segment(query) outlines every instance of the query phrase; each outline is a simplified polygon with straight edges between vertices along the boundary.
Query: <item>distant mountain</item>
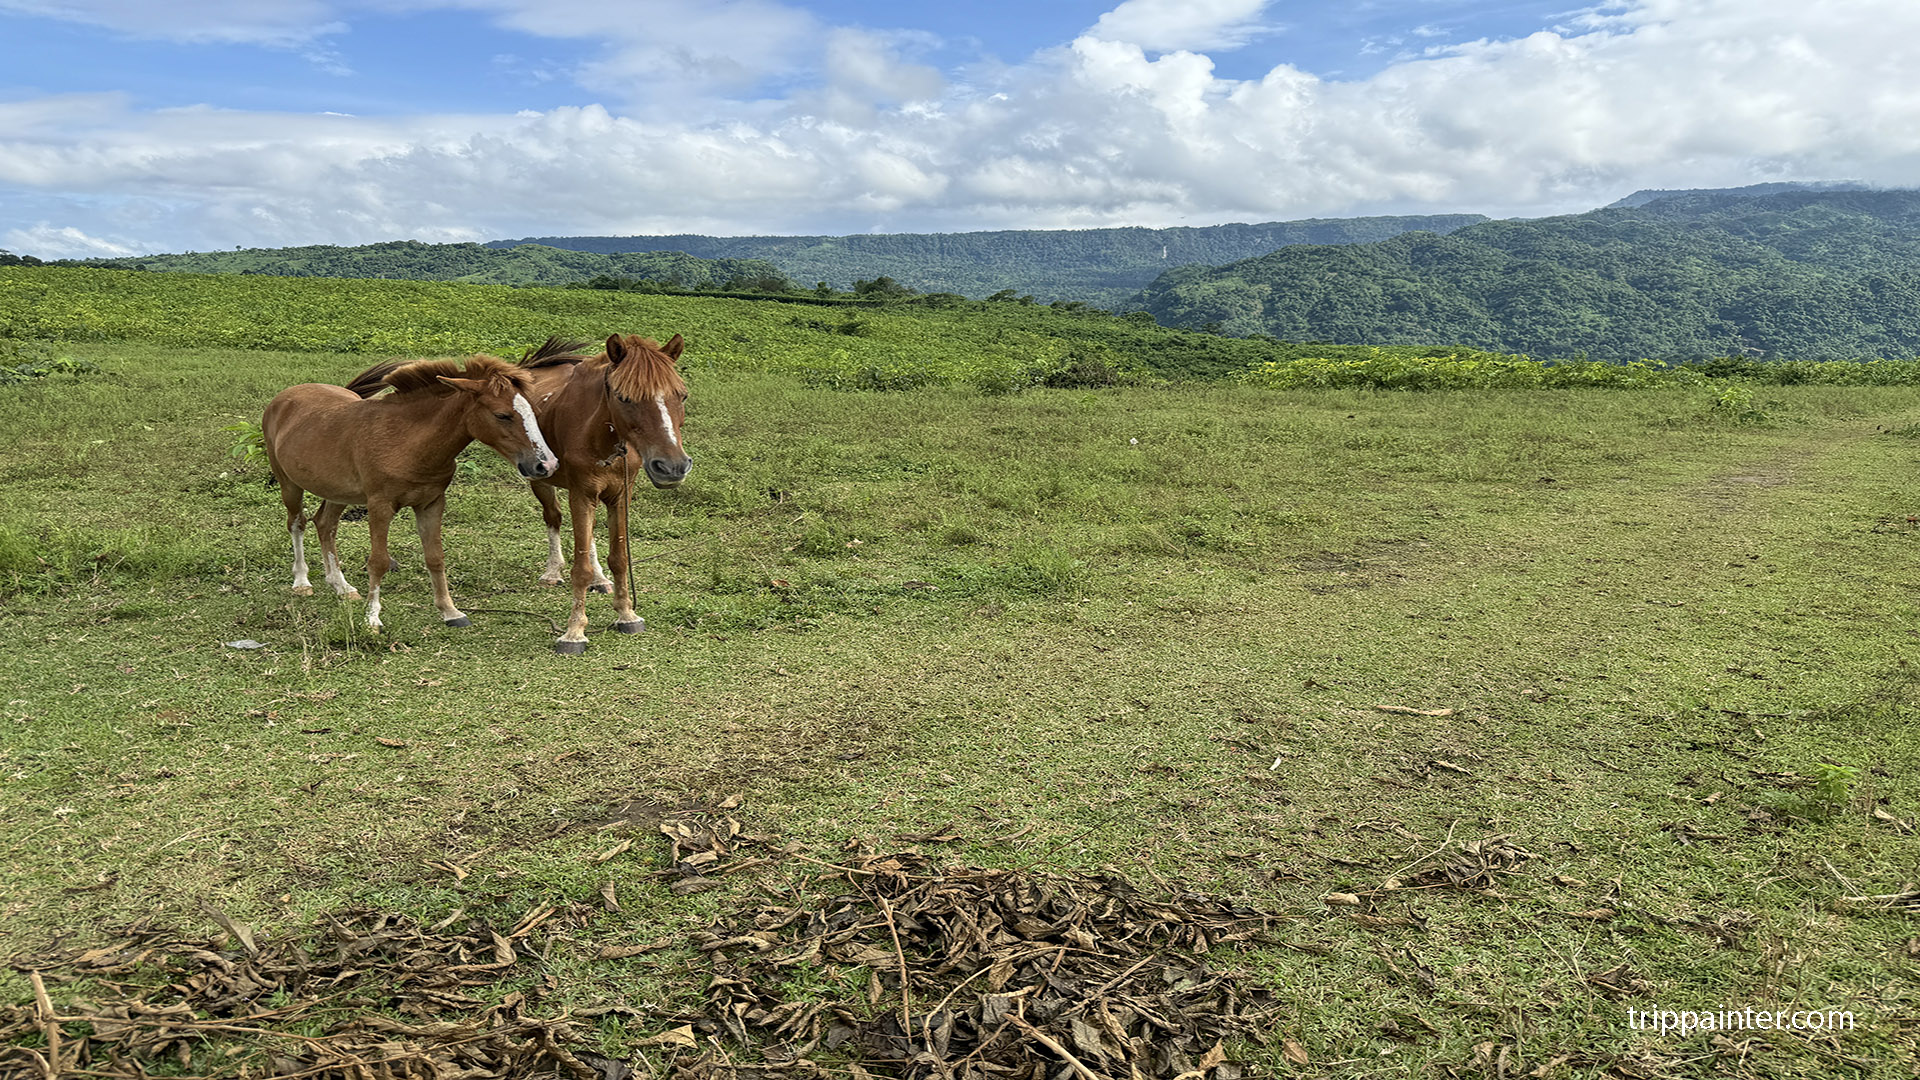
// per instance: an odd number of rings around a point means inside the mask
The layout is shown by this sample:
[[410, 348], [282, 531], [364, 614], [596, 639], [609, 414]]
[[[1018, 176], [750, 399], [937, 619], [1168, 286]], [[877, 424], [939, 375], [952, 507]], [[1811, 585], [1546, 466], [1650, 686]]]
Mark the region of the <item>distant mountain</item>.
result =
[[78, 265], [161, 271], [327, 277], [462, 281], [479, 283], [561, 285], [602, 275], [675, 282], [688, 287], [716, 286], [731, 280], [779, 274], [771, 264], [754, 259], [707, 259], [674, 251], [610, 255], [528, 245], [504, 250], [478, 244], [427, 244], [416, 241], [397, 241], [353, 247], [323, 246], [186, 253], [79, 261]]
[[1658, 199], [1729, 196], [1750, 198], [1805, 191], [1860, 191], [1875, 190], [1868, 185], [1853, 181], [1816, 181], [1812, 182], [1772, 182], [1734, 188], [1661, 190], [1657, 189], [1643, 189], [1607, 205], [1606, 209], [1638, 208]]
[[979, 299], [1007, 289], [1045, 301], [1082, 301], [1107, 309], [1123, 303], [1167, 269], [1190, 264], [1221, 264], [1260, 255], [1294, 244], [1337, 245], [1378, 241], [1416, 230], [1443, 234], [1488, 219], [1481, 214], [1328, 219], [1159, 229], [1017, 230], [954, 233], [720, 237], [696, 235], [545, 237], [490, 242], [496, 249], [528, 244], [598, 253], [674, 251], [710, 259], [746, 258], [770, 261], [804, 287], [822, 281], [843, 290], [856, 281], [886, 276], [920, 292], [951, 292]]
[[1483, 222], [1442, 236], [1416, 232], [1369, 245], [1295, 246], [1229, 266], [1171, 269], [1143, 292], [1138, 302], [1162, 323], [1305, 342], [1462, 345], [1545, 357], [1678, 358], [1735, 354], [1817, 359], [1920, 355], [1920, 191], [1862, 191], [1849, 187], [1762, 194], [1704, 191], [1670, 193], [1641, 204], [1560, 217]]

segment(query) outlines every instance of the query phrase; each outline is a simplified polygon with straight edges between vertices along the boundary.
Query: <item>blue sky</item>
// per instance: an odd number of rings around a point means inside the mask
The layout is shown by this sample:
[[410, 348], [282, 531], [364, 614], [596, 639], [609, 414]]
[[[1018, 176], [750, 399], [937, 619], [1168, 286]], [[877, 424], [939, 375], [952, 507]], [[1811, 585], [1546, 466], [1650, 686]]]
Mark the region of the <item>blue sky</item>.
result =
[[[32, 12], [48, 5], [0, 3], [0, 40], [6, 41], [0, 100], [36, 95], [117, 91], [146, 108], [204, 104], [235, 108], [399, 115], [420, 111], [491, 112], [591, 104], [600, 98], [566, 78], [567, 67], [595, 50], [592, 40], [555, 39], [504, 27], [470, 10], [360, 10], [310, 41], [293, 44], [172, 39]], [[1330, 78], [1358, 78], [1428, 49], [1483, 38], [1515, 38], [1563, 24], [1581, 5], [1562, 2], [1475, 3], [1458, 0], [1375, 0], [1371, 2], [1276, 5], [1266, 13], [1271, 27], [1242, 47], [1213, 54], [1217, 75], [1256, 79], [1281, 62]], [[828, 24], [927, 34], [915, 51], [924, 60], [952, 70], [984, 63], [1014, 64], [1071, 40], [1115, 5], [1097, 0], [974, 0], [970, 3], [906, 4], [858, 0], [798, 4]]]
[[116, 0], [0, 0], [0, 247], [45, 257], [413, 238], [438, 241], [563, 234], [834, 232], [1195, 224], [1418, 211], [1530, 215], [1590, 209], [1641, 187], [1717, 186], [1780, 179], [1852, 179], [1908, 187], [1920, 170], [1920, 97], [1908, 91], [1920, 26], [1914, 0], [1619, 0], [1599, 5], [1408, 0], [1332, 3], [1279, 0], [983, 0], [925, 5], [864, 0]]

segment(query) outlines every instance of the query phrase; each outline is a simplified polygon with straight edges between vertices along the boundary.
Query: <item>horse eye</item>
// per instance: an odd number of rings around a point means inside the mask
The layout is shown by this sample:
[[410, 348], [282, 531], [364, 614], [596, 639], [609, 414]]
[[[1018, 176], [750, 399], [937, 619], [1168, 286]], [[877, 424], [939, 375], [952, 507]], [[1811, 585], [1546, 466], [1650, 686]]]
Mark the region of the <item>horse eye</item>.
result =
[[500, 414], [495, 414], [497, 419], [503, 422], [511, 421], [512, 417], [512, 414], [502, 413]]

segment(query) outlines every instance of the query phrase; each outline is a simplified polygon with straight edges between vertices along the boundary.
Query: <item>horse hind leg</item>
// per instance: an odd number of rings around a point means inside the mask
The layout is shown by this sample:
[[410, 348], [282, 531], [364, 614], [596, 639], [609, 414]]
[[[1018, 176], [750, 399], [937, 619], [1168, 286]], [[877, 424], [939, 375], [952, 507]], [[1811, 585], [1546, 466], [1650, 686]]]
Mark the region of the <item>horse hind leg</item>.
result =
[[589, 531], [588, 540], [588, 562], [593, 574], [593, 579], [589, 587], [592, 592], [600, 594], [610, 594], [614, 592], [614, 585], [608, 569], [600, 560], [594, 535]]
[[574, 537], [571, 577], [573, 604], [567, 627], [562, 635], [554, 644], [555, 652], [564, 655], [577, 655], [585, 652], [588, 645], [585, 629], [587, 623], [586, 600], [594, 572], [594, 564], [589, 561], [591, 554], [591, 539], [594, 526], [595, 511], [593, 498], [570, 490], [569, 501]]
[[314, 591], [310, 581], [304, 542], [305, 528], [308, 520], [304, 507], [304, 491], [282, 479], [281, 484], [281, 497], [286, 511], [292, 546], [293, 581], [292, 592], [300, 596], [310, 596]]
[[346, 579], [341, 569], [337, 547], [337, 529], [341, 516], [347, 508], [345, 504], [324, 501], [314, 519], [322, 550], [324, 579], [334, 590], [336, 595], [344, 599], [359, 599], [360, 594]]
[[562, 518], [555, 489], [552, 485], [535, 482], [530, 487], [541, 505], [549, 543], [548, 562], [537, 580], [540, 584], [558, 586], [564, 579], [568, 564], [563, 556], [561, 537]]

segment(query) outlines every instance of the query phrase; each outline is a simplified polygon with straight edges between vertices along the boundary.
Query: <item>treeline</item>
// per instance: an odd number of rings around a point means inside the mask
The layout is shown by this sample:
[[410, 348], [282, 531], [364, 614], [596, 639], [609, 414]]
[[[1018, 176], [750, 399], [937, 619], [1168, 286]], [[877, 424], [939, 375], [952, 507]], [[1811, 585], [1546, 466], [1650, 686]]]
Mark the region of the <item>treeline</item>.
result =
[[726, 283], [767, 279], [786, 280], [780, 269], [763, 260], [735, 258], [709, 259], [671, 250], [608, 255], [529, 245], [504, 249], [473, 243], [425, 244], [414, 240], [346, 247], [326, 245], [273, 249], [244, 249], [60, 262], [54, 265], [78, 265], [104, 268], [173, 272], [270, 275], [277, 276], [441, 281], [517, 285], [562, 285], [601, 276], [656, 282], [663, 288], [694, 290], [719, 287]]
[[1416, 344], [1452, 342], [1496, 352], [1546, 357], [1634, 360], [1738, 355], [1813, 360], [1920, 355], [1920, 192], [1803, 190], [1755, 197], [1727, 192], [1675, 193], [1643, 204], [1547, 219], [1488, 221], [1447, 234], [1413, 233], [1366, 245], [1291, 247], [1227, 266], [1170, 270], [1142, 293], [1139, 304], [1165, 324], [1289, 340]]
[[1261, 362], [1238, 376], [1243, 383], [1278, 389], [1322, 389], [1359, 388], [1389, 390], [1630, 389], [1704, 385], [1714, 381], [1766, 385], [1920, 386], [1920, 359], [1850, 361], [1765, 361], [1736, 356], [1665, 363], [1645, 360], [1620, 363], [1594, 360], [1536, 360], [1525, 356], [1497, 354], [1459, 348], [1348, 346], [1302, 349], [1312, 355]]
[[677, 251], [709, 259], [757, 259], [771, 262], [799, 282], [820, 281], [835, 289], [850, 289], [857, 280], [887, 277], [919, 293], [952, 293], [981, 299], [1007, 290], [1045, 302], [1064, 301], [1111, 309], [1121, 305], [1168, 268], [1197, 263], [1213, 265], [1240, 260], [1293, 244], [1347, 244], [1373, 242], [1414, 230], [1444, 233], [1487, 219], [1477, 213], [1312, 220], [1161, 229], [1012, 230], [950, 233], [719, 237], [695, 235], [541, 237], [491, 243], [501, 249], [528, 244], [607, 254], [641, 251]]

